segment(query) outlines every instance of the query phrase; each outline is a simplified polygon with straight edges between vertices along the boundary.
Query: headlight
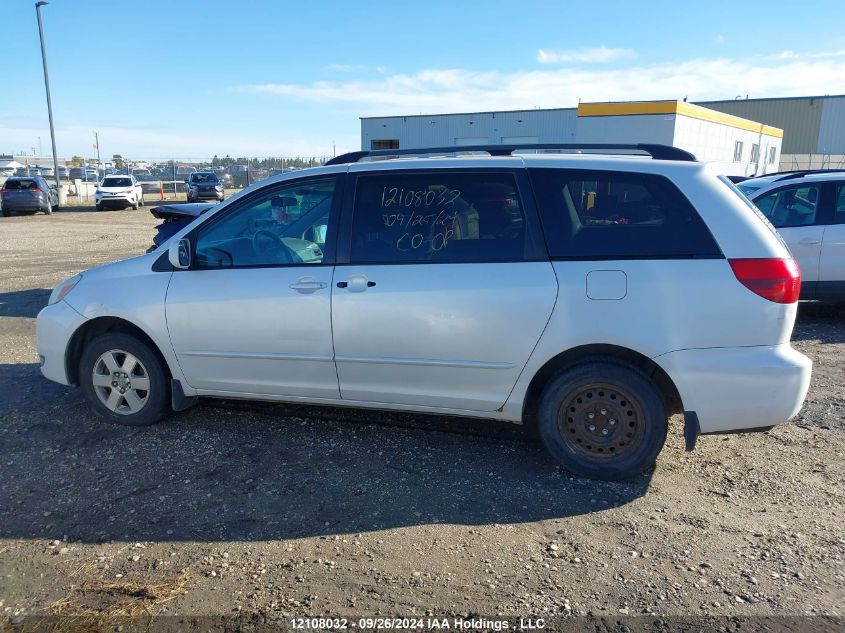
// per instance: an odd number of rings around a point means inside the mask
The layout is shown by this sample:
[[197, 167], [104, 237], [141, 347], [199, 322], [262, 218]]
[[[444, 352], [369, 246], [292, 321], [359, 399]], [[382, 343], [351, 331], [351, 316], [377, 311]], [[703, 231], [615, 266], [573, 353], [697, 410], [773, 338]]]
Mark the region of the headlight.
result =
[[78, 274], [57, 285], [53, 290], [48, 301], [48, 305], [51, 305], [60, 301], [65, 298], [72, 289], [80, 282], [82, 278], [81, 274]]

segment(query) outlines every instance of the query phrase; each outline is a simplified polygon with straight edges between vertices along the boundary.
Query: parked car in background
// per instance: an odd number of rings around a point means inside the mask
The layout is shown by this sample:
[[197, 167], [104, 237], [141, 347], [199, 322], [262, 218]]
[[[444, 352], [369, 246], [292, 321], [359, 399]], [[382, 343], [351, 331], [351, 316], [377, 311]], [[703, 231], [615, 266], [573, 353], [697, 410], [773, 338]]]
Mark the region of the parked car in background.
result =
[[69, 175], [70, 169], [66, 166], [59, 166], [58, 169], [58, 174], [61, 181], [69, 180]]
[[41, 166], [43, 167], [39, 167], [40, 174], [46, 178], [53, 178], [55, 174], [55, 171], [53, 167]]
[[232, 176], [227, 172], [225, 168], [221, 167], [216, 167], [211, 169], [221, 182], [225, 188], [231, 188], [234, 186], [234, 182]]
[[95, 201], [97, 210], [112, 208], [124, 209], [128, 207], [135, 209], [144, 206], [143, 191], [133, 176], [123, 175], [109, 175], [104, 178], [95, 191]]
[[780, 233], [799, 265], [802, 277], [801, 299], [828, 301], [845, 301], [845, 170], [811, 170], [764, 176], [744, 181], [738, 186]]
[[193, 202], [201, 200], [210, 200], [223, 201], [225, 197], [223, 185], [214, 173], [209, 171], [192, 173], [185, 181], [186, 185], [186, 193], [188, 202]]
[[691, 450], [700, 434], [757, 430], [788, 420], [800, 410], [810, 383], [811, 361], [790, 346], [800, 286], [798, 269], [779, 236], [728, 180], [680, 149], [640, 145], [651, 156], [575, 154], [509, 155], [514, 147], [481, 147], [498, 155], [355, 162], [386, 153], [358, 152], [334, 158], [328, 165], [263, 182], [200, 215], [152, 253], [86, 271], [59, 284], [38, 316], [38, 350], [43, 375], [64, 385], [78, 385], [93, 411], [113, 424], [148, 425], [202, 397], [238, 398], [448, 414], [522, 422], [537, 429], [550, 454], [568, 470], [606, 480], [633, 477], [652, 466], [666, 439], [669, 414], [684, 412], [686, 445]]
[[0, 190], [0, 210], [3, 216], [8, 216], [16, 212], [33, 212], [42, 211], [49, 216], [59, 205], [59, 197], [55, 184], [49, 184], [42, 176], [22, 177], [15, 176], [7, 179]]

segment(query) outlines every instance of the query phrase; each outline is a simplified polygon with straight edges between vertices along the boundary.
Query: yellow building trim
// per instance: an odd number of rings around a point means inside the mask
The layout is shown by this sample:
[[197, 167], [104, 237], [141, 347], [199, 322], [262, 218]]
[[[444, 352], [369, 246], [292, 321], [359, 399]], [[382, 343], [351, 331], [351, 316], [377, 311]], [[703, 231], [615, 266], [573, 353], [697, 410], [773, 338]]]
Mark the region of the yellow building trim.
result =
[[580, 103], [576, 114], [580, 117], [646, 115], [674, 114], [716, 123], [779, 138], [783, 138], [783, 130], [778, 128], [682, 101], [652, 101], [646, 102], [586, 103]]

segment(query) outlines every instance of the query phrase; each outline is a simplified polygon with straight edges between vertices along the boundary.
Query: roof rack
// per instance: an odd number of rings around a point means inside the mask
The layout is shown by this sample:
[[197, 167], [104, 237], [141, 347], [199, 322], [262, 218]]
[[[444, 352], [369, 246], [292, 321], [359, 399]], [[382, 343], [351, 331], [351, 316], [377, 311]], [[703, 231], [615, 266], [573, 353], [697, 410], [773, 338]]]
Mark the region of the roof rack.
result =
[[[779, 182], [785, 180], [800, 178], [808, 175], [817, 174], [832, 173], [845, 172], [845, 169], [835, 168], [833, 169], [823, 169], [801, 170], [790, 172], [775, 179], [775, 182]], [[772, 173], [767, 175], [773, 175]]]
[[639, 152], [658, 160], [696, 161], [695, 155], [676, 147], [657, 144], [621, 144], [579, 143], [577, 144], [531, 144], [509, 145], [479, 145], [405, 149], [365, 150], [346, 153], [333, 158], [324, 164], [332, 165], [358, 162], [366, 158], [390, 158], [402, 156], [419, 156], [437, 154], [450, 154], [474, 152], [485, 152], [492, 156], [509, 156], [518, 151], [525, 150], [580, 151], [587, 150], [599, 153]]

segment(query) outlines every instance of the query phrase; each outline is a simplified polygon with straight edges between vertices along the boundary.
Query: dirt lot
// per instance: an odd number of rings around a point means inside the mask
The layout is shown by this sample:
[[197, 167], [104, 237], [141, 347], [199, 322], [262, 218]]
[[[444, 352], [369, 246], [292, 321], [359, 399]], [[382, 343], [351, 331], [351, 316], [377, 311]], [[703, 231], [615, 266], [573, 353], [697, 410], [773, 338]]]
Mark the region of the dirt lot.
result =
[[0, 581], [0, 615], [16, 624], [27, 614], [166, 613], [188, 616], [245, 614], [271, 620], [287, 615], [580, 615], [845, 615], [845, 371], [845, 314], [842, 309], [801, 305], [794, 345], [816, 362], [811, 392], [801, 416], [767, 434], [703, 437], [694, 453], [683, 453], [680, 420], [676, 419], [654, 474], [631, 483], [601, 483], [575, 478], [556, 466], [533, 438], [517, 429], [486, 423], [316, 409], [208, 402], [152, 428], [112, 427], [91, 416], [78, 391], [49, 383], [39, 375], [34, 345], [35, 317], [55, 283], [92, 265], [142, 252], [151, 241], [155, 221], [147, 211], [103, 212], [65, 211], [55, 215], [0, 218]]

